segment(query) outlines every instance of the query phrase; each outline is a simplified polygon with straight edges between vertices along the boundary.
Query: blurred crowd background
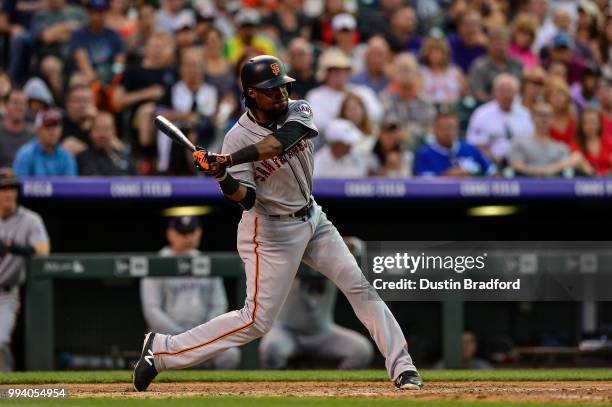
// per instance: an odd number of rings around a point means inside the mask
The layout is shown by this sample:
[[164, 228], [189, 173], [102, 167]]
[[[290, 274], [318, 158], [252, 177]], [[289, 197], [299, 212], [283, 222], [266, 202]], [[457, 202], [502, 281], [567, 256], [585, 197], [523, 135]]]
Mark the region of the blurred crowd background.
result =
[[0, 22], [0, 167], [12, 167], [18, 175], [197, 175], [188, 154], [154, 129], [152, 118], [161, 113], [179, 125], [198, 144], [217, 152], [227, 131], [244, 111], [238, 77], [241, 66], [252, 55], [271, 54], [282, 58], [296, 82], [291, 87], [292, 98], [310, 101], [321, 137], [316, 142], [315, 177], [507, 176], [608, 176], [612, 167], [612, 14], [608, 0], [233, 0], [3, 0]]

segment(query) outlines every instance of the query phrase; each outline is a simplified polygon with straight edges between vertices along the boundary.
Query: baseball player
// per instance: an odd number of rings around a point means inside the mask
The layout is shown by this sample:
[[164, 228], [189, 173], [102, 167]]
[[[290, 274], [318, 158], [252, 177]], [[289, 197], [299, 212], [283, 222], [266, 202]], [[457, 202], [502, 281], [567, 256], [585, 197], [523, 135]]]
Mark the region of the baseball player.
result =
[[226, 134], [221, 154], [200, 150], [193, 153], [196, 165], [215, 178], [227, 199], [240, 205], [244, 210], [238, 229], [237, 248], [244, 263], [247, 283], [245, 304], [242, 309], [224, 314], [204, 324], [177, 335], [167, 335], [151, 332], [145, 336], [141, 357], [134, 368], [133, 385], [136, 391], [144, 391], [160, 371], [197, 365], [232, 347], [242, 345], [266, 334], [271, 328], [290, 290], [299, 265], [302, 261], [327, 277], [344, 293], [361, 322], [365, 325], [385, 358], [388, 373], [398, 389], [420, 389], [423, 383], [410, 357], [402, 330], [385, 303], [379, 299], [375, 290], [365, 280], [357, 263], [336, 229], [312, 197], [313, 146], [312, 139], [318, 135], [311, 108], [306, 101], [288, 99], [290, 83], [295, 80], [288, 76], [281, 60], [267, 55], [260, 55], [247, 61], [240, 71], [246, 111]]
[[[160, 333], [177, 334], [185, 331], [212, 319], [226, 312], [228, 304], [222, 279], [218, 277], [203, 278], [193, 277], [184, 277], [156, 278], [152, 277], [140, 279], [140, 291], [144, 317], [150, 329]], [[196, 256], [201, 253], [197, 248], [200, 244], [202, 233], [202, 229], [198, 218], [192, 216], [172, 217], [168, 224], [166, 234], [169, 245], [159, 251], [160, 256]], [[238, 348], [230, 348], [198, 367], [220, 369], [236, 369], [240, 363], [240, 352]]]
[[48, 235], [41, 217], [36, 213], [19, 205], [17, 201], [19, 186], [19, 182], [10, 168], [0, 169], [0, 371], [11, 371], [13, 366], [12, 355], [10, 349], [11, 335], [14, 327], [19, 306], [19, 287], [25, 280], [27, 259], [35, 255], [47, 255], [50, 249]]

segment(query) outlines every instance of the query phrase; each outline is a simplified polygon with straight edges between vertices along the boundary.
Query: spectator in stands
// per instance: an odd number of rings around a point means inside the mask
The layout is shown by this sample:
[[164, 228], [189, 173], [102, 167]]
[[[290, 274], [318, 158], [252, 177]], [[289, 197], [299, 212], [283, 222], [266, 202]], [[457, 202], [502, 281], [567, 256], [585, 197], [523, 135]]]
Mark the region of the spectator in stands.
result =
[[352, 146], [352, 152], [363, 157], [371, 157], [373, 147], [376, 142], [376, 137], [374, 133], [374, 129], [372, 124], [368, 117], [365, 105], [360, 97], [354, 93], [348, 92], [340, 108], [339, 118], [349, 120], [360, 132], [360, 139]]
[[378, 95], [389, 85], [389, 78], [387, 74], [387, 68], [391, 61], [391, 54], [389, 46], [385, 39], [381, 36], [374, 36], [368, 41], [364, 56], [364, 69], [359, 72], [351, 78], [350, 82], [354, 84], [366, 86], [374, 91]]
[[67, 152], [64, 148], [59, 145], [62, 132], [62, 120], [61, 115], [57, 110], [51, 109], [38, 114], [35, 126], [36, 126], [37, 138], [24, 145], [17, 151], [13, 166], [16, 175], [21, 176], [77, 176], [77, 166], [74, 157]]
[[367, 166], [365, 161], [362, 156], [355, 154], [351, 151], [352, 147], [360, 140], [361, 134], [359, 130], [353, 123], [348, 120], [342, 119], [334, 119], [326, 126], [324, 134], [325, 135], [326, 145], [317, 151], [314, 158], [314, 178], [362, 178], [367, 176]]
[[601, 67], [602, 72], [605, 77], [612, 78], [612, 12], [608, 12], [605, 18], [605, 21], [603, 27], [600, 31], [597, 41], [597, 45], [594, 50], [597, 64]]
[[312, 45], [302, 38], [295, 38], [289, 43], [288, 52], [289, 76], [297, 80], [291, 84], [291, 98], [297, 100], [304, 99], [307, 93], [318, 86], [319, 84], [315, 77], [314, 68], [314, 50]]
[[423, 93], [429, 96], [432, 102], [442, 104], [454, 104], [458, 103], [463, 95], [467, 94], [468, 89], [466, 80], [460, 68], [452, 64], [449, 46], [447, 41], [443, 38], [430, 37], [425, 42], [421, 51], [421, 73], [423, 81]]
[[553, 120], [551, 126], [551, 138], [557, 141], [563, 142], [568, 146], [572, 144], [576, 133], [577, 123], [576, 117], [573, 111], [571, 98], [569, 88], [563, 78], [551, 78], [546, 87], [546, 100], [551, 106], [553, 110]]
[[94, 103], [94, 96], [91, 88], [85, 85], [78, 85], [68, 89], [68, 93], [66, 99], [66, 114], [63, 119], [62, 147], [74, 156], [86, 149], [89, 139], [88, 135], [92, 125], [94, 117], [97, 115], [98, 111]]
[[459, 176], [492, 175], [496, 172], [494, 164], [486, 158], [482, 154], [476, 147], [459, 138], [459, 121], [455, 114], [450, 112], [440, 112], [436, 117], [434, 128], [435, 141], [420, 148], [416, 154], [414, 174], [420, 176]]
[[112, 101], [115, 110], [120, 112], [130, 108], [130, 122], [138, 133], [138, 142], [141, 147], [147, 147], [153, 145], [153, 126], [151, 118], [158, 102], [164, 97], [176, 81], [176, 77], [171, 67], [174, 51], [172, 38], [167, 33], [156, 33], [150, 37], [145, 48], [142, 62], [139, 66], [128, 69], [123, 77], [121, 84], [115, 88]]
[[[462, 366], [463, 369], [479, 370], [488, 369], [492, 369], [492, 367], [487, 360], [477, 357], [478, 345], [476, 335], [470, 331], [465, 331], [462, 336], [463, 349]], [[444, 361], [440, 361], [433, 367], [436, 369], [445, 369]]]
[[19, 292], [21, 284], [25, 283], [28, 259], [36, 255], [48, 255], [50, 250], [49, 238], [43, 222], [40, 215], [18, 204], [19, 181], [9, 168], [2, 168], [0, 172], [0, 231], [0, 283], [0, 312], [2, 316], [0, 328], [0, 372], [12, 371], [14, 367], [11, 349], [11, 338], [20, 306]]
[[581, 50], [581, 57], [589, 61], [593, 61], [594, 57], [594, 51], [596, 48], [596, 40], [599, 30], [599, 24], [601, 20], [600, 12], [596, 4], [589, 0], [583, 0], [577, 3], [577, 11], [578, 17], [575, 25], [574, 36], [577, 48]]
[[549, 71], [553, 64], [561, 64], [565, 66], [566, 78], [569, 84], [572, 84], [580, 80], [586, 65], [582, 59], [574, 55], [574, 43], [570, 35], [564, 32], [562, 32], [555, 35], [550, 46], [546, 49], [542, 58], [543, 64]]
[[509, 36], [507, 30], [501, 26], [493, 29], [489, 32], [489, 41], [487, 50], [487, 54], [475, 60], [470, 69], [469, 74], [469, 81], [471, 91], [479, 102], [488, 102], [492, 97], [493, 84], [495, 77], [503, 73], [507, 73], [519, 79], [522, 73], [522, 66], [520, 62], [510, 57], [508, 53]]
[[0, 125], [0, 167], [12, 167], [15, 155], [18, 149], [29, 141], [35, 136], [29, 123], [26, 122], [26, 114], [27, 110], [26, 97], [25, 93], [19, 88], [14, 88], [9, 94], [5, 114]]
[[126, 52], [125, 45], [121, 37], [114, 31], [105, 27], [105, 23], [108, 6], [108, 0], [88, 0], [87, 6], [88, 14], [88, 24], [72, 33], [70, 37], [70, 51], [77, 69], [84, 75], [89, 84], [98, 81], [102, 84], [106, 85], [110, 84], [114, 76], [123, 72], [126, 60]]
[[332, 29], [334, 37], [334, 46], [343, 52], [351, 59], [353, 70], [360, 71], [363, 67], [363, 63], [362, 59], [363, 55], [363, 46], [359, 44], [359, 38], [358, 33], [356, 30], [357, 26], [355, 18], [350, 14], [346, 13], [336, 14], [332, 20]]
[[393, 53], [409, 52], [414, 54], [418, 54], [422, 45], [422, 38], [415, 33], [417, 26], [417, 21], [415, 12], [413, 8], [406, 5], [396, 10], [391, 17], [386, 34], [386, 39]]
[[[218, 105], [218, 97], [217, 90], [212, 86], [204, 82], [204, 69], [200, 49], [192, 48], [183, 52], [179, 69], [180, 81], [176, 83], [159, 103], [165, 117], [181, 126], [192, 130], [197, 138], [195, 143], [206, 147], [214, 142], [214, 130], [212, 120], [217, 111]], [[162, 133], [158, 131], [157, 138], [158, 162], [158, 171], [176, 175], [181, 174], [193, 174], [193, 167], [190, 156], [183, 147], [178, 146]]]
[[406, 132], [398, 121], [392, 118], [388, 118], [383, 121], [376, 144], [373, 149], [373, 158], [369, 163], [369, 171], [370, 175], [386, 177], [407, 177], [411, 175], [413, 156], [412, 152], [408, 150], [404, 147], [407, 141]]
[[310, 40], [311, 26], [310, 20], [301, 10], [301, 2], [296, 0], [279, 0], [277, 8], [264, 19], [263, 23], [278, 43], [283, 44], [288, 44], [293, 40], [297, 38], [301, 38], [306, 40]]
[[40, 78], [51, 93], [54, 102], [49, 105], [54, 104], [58, 106], [63, 105], [64, 99], [64, 93], [66, 89], [65, 82], [66, 76], [64, 70], [66, 64], [57, 58], [46, 58], [40, 63], [39, 76], [35, 77], [29, 79], [24, 86], [24, 90], [26, 88], [29, 81], [35, 78]]
[[597, 88], [597, 92], [596, 96], [602, 113], [604, 124], [608, 124], [612, 126], [612, 78], [601, 78], [599, 84]]
[[115, 149], [113, 145], [113, 140], [117, 137], [114, 119], [112, 115], [108, 112], [100, 112], [94, 119], [92, 128], [90, 134], [90, 146], [85, 150], [76, 156], [79, 175], [113, 176], [136, 175], [136, 172], [129, 156], [123, 152]]
[[123, 40], [126, 40], [130, 35], [136, 31], [137, 25], [136, 19], [128, 14], [130, 4], [129, 0], [109, 0], [109, 7], [106, 19], [106, 26], [120, 35]]
[[156, 31], [171, 33], [173, 32], [177, 22], [182, 18], [190, 18], [195, 20], [195, 16], [193, 10], [186, 7], [186, 0], [162, 0], [160, 9], [156, 11], [155, 17], [156, 27]]
[[217, 114], [215, 117], [215, 125], [223, 130], [230, 122], [231, 114], [240, 106], [241, 100], [235, 96], [234, 87], [235, 85], [233, 67], [225, 58], [223, 54], [223, 39], [221, 31], [213, 26], [206, 31], [203, 42], [204, 48], [204, 70], [206, 82], [216, 88], [220, 100]]
[[236, 14], [235, 21], [238, 28], [238, 33], [227, 41], [225, 47], [225, 55], [229, 62], [236, 63], [244, 54], [249, 53], [275, 55], [276, 53], [274, 45], [268, 38], [258, 33], [259, 26], [261, 25], [261, 18], [259, 14], [255, 9], [243, 8]]
[[175, 47], [175, 54], [178, 60], [183, 51], [194, 46], [196, 41], [195, 30], [196, 22], [194, 18], [187, 15], [184, 15], [174, 21], [173, 32]]
[[579, 151], [582, 155], [583, 160], [578, 168], [581, 173], [588, 175], [594, 175], [605, 176], [610, 175], [612, 168], [612, 133], [610, 128], [605, 128], [602, 124], [602, 117], [599, 111], [591, 107], [587, 107], [580, 113], [580, 119], [574, 145], [572, 146], [574, 151]]
[[27, 98], [27, 109], [26, 120], [33, 123], [38, 113], [39, 113], [55, 105], [53, 97], [49, 88], [43, 80], [37, 77], [30, 78], [24, 86], [23, 90]]
[[319, 60], [319, 68], [317, 74], [317, 79], [322, 82], [322, 85], [313, 89], [306, 95], [306, 99], [310, 103], [314, 113], [315, 124], [320, 131], [324, 131], [326, 125], [333, 119], [337, 117], [346, 91], [350, 91], [360, 96], [366, 105], [370, 120], [374, 123], [378, 123], [382, 117], [383, 109], [381, 104], [372, 90], [365, 86], [349, 84], [348, 82], [351, 68], [351, 63], [348, 57], [341, 51], [335, 48], [330, 48], [323, 53]]
[[457, 33], [451, 33], [448, 37], [453, 63], [461, 68], [464, 73], [468, 73], [473, 62], [479, 57], [486, 53], [486, 48], [487, 40], [482, 30], [482, 19], [480, 14], [474, 10], [468, 10], [459, 18]]
[[[204, 323], [226, 312], [228, 307], [227, 298], [222, 278], [218, 277], [148, 277], [140, 279], [140, 296], [143, 314], [147, 323], [149, 330], [167, 334], [177, 334]], [[202, 254], [199, 250], [202, 234], [202, 228], [199, 220], [192, 216], [170, 217], [166, 231], [166, 235], [169, 245], [160, 250], [159, 255], [163, 257], [180, 256], [196, 257]], [[240, 350], [236, 348], [229, 348], [203, 364], [199, 368], [228, 369], [236, 369], [240, 364]]]
[[32, 18], [35, 13], [44, 9], [45, 7], [45, 2], [41, 0], [15, 0], [11, 1], [3, 1], [0, 10], [0, 30], [3, 33], [8, 35], [10, 39], [31, 29]]
[[[553, 17], [553, 21], [555, 28], [555, 33], [553, 36], [553, 41], [554, 43], [554, 38], [557, 34], [562, 33], [570, 34], [572, 30], [572, 17], [569, 11], [566, 8], [558, 7], [554, 9]], [[548, 43], [544, 45], [549, 45]]]
[[344, 7], [343, 0], [324, 0], [324, 8], [322, 14], [317, 18], [313, 19], [312, 23], [311, 38], [312, 42], [317, 46], [321, 45], [321, 49], [333, 45], [333, 31], [331, 25], [334, 17], [339, 14], [345, 12]]
[[363, 37], [367, 42], [371, 37], [387, 33], [389, 29], [389, 23], [395, 14], [406, 2], [403, 0], [384, 0], [378, 2], [379, 6], [378, 8], [372, 8], [366, 12], [360, 12], [358, 15], [358, 28]]
[[511, 42], [508, 51], [508, 55], [521, 63], [525, 69], [532, 69], [537, 67], [540, 65], [539, 58], [535, 52], [533, 52], [532, 47], [536, 37], [536, 32], [538, 25], [538, 21], [534, 16], [527, 14], [521, 14], [515, 18], [512, 24], [512, 29]]
[[196, 24], [195, 29], [196, 37], [203, 43], [207, 32], [212, 29], [219, 30], [222, 39], [224, 36], [223, 32], [217, 27], [216, 20], [219, 15], [211, 3], [197, 3], [194, 7], [196, 14]]
[[570, 91], [575, 108], [578, 113], [586, 106], [597, 106], [598, 104], [596, 97], [597, 86], [601, 77], [601, 71], [597, 65], [591, 64], [584, 71], [580, 81], [573, 84]]
[[6, 103], [8, 99], [8, 95], [13, 87], [12, 81], [7, 72], [0, 70], [0, 117], [4, 116], [6, 109]]
[[31, 31], [25, 31], [13, 39], [10, 51], [11, 57], [8, 69], [12, 78], [19, 84], [24, 82], [30, 70], [31, 59], [30, 54], [33, 49], [35, 58], [31, 58], [40, 63], [46, 58], [57, 58], [61, 60], [67, 60], [69, 55], [69, 39], [72, 32], [78, 29], [87, 18], [81, 7], [66, 4], [66, 0], [46, 0], [44, 9], [36, 12], [32, 19]]
[[493, 89], [494, 99], [477, 108], [472, 115], [467, 129], [467, 141], [476, 146], [490, 159], [494, 161], [500, 169], [504, 165], [512, 143], [515, 139], [532, 137], [533, 131], [533, 125], [529, 111], [515, 100], [520, 85], [514, 76], [507, 74], [502, 74], [495, 78]]
[[435, 115], [435, 108], [428, 98], [422, 93], [422, 81], [419, 66], [413, 54], [403, 53], [395, 56], [391, 70], [391, 82], [387, 89], [380, 95], [384, 108], [385, 117], [392, 117], [407, 128], [415, 142], [420, 142], [430, 131]]
[[581, 160], [579, 154], [571, 154], [566, 144], [553, 140], [550, 136], [550, 129], [553, 118], [553, 109], [548, 103], [542, 102], [535, 106], [533, 115], [534, 129], [533, 137], [522, 137], [513, 139], [509, 158], [510, 164], [516, 175], [544, 177], [564, 175], [573, 175], [574, 168], [578, 166]]
[[204, 35], [203, 39], [204, 53], [203, 57], [206, 82], [210, 84], [216, 88], [219, 95], [225, 95], [232, 91], [232, 87], [234, 82], [232, 67], [223, 55], [223, 35], [217, 28], [211, 27]]
[[534, 52], [539, 53], [542, 48], [546, 45], [548, 45], [556, 33], [556, 28], [551, 17], [550, 8], [550, 0], [530, 0], [527, 8], [526, 13], [537, 18], [538, 22], [538, 27], [536, 33], [535, 41], [533, 47]]
[[149, 39], [156, 31], [155, 18], [155, 8], [153, 4], [147, 1], [143, 1], [138, 7], [138, 14], [137, 27], [129, 36], [126, 41], [127, 45], [127, 51], [128, 65], [139, 65], [144, 55], [144, 50]]
[[546, 75], [542, 68], [538, 67], [534, 68], [529, 68], [523, 71], [521, 85], [521, 102], [524, 107], [531, 111], [536, 103], [544, 99], [546, 79]]

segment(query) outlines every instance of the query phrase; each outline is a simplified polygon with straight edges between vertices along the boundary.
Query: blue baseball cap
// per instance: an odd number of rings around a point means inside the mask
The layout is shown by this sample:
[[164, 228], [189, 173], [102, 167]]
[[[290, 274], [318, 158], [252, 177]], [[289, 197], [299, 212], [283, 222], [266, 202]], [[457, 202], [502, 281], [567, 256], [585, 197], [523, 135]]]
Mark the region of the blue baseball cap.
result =
[[91, 10], [100, 11], [104, 11], [108, 9], [109, 8], [109, 4], [108, 0], [89, 0], [87, 4], [87, 8]]
[[573, 41], [571, 37], [568, 33], [562, 32], [558, 32], [553, 38], [552, 43], [554, 48], [563, 48], [572, 49], [573, 47]]
[[193, 216], [182, 216], [178, 217], [173, 217], [169, 219], [168, 227], [175, 230], [180, 233], [184, 234], [191, 233], [201, 227], [200, 221], [197, 217]]

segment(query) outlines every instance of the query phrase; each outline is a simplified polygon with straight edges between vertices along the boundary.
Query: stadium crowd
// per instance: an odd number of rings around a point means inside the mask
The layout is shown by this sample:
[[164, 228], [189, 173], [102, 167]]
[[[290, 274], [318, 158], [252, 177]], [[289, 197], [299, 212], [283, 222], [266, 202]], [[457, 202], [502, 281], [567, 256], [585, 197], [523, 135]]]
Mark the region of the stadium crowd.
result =
[[152, 118], [160, 113], [178, 124], [195, 143], [218, 152], [224, 135], [243, 111], [238, 73], [243, 62], [257, 54], [279, 55], [297, 81], [291, 85], [291, 98], [309, 101], [321, 136], [316, 140], [315, 177], [506, 176], [607, 176], [612, 169], [612, 9], [606, 0], [162, 0], [3, 0], [0, 21], [0, 167], [12, 167], [17, 175], [197, 175], [188, 153], [155, 130]]

